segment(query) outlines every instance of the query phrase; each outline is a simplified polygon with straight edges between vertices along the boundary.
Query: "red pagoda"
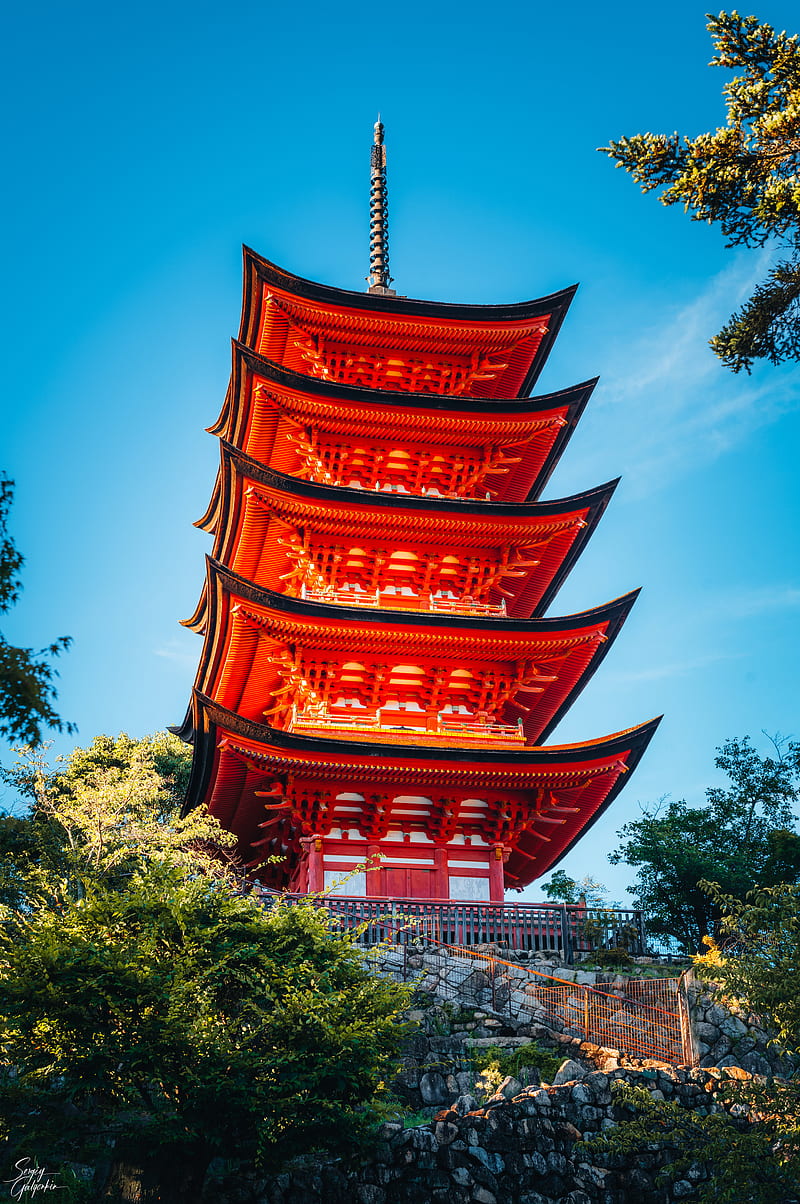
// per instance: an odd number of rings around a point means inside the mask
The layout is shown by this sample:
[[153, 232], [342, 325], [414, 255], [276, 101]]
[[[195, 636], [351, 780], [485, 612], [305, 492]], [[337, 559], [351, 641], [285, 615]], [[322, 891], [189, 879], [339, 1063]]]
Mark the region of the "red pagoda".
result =
[[205, 637], [193, 697], [181, 734], [195, 745], [187, 808], [203, 802], [237, 836], [243, 860], [271, 887], [306, 893], [332, 887], [355, 896], [502, 901], [507, 888], [522, 888], [553, 867], [614, 798], [649, 742], [657, 721], [588, 743], [541, 746], [604, 657], [636, 598], [635, 592], [589, 611], [560, 618], [542, 617], [612, 497], [616, 481], [556, 502], [538, 500], [596, 383], [592, 381], [555, 393], [530, 397], [575, 289], [521, 304], [485, 306], [433, 303], [396, 296], [388, 272], [384, 127], [377, 123], [372, 157], [371, 271], [367, 293], [344, 291], [299, 279], [245, 248], [243, 313], [229, 390], [213, 432], [220, 439], [221, 463], [210, 506], [198, 525], [214, 536], [202, 598], [187, 625]]

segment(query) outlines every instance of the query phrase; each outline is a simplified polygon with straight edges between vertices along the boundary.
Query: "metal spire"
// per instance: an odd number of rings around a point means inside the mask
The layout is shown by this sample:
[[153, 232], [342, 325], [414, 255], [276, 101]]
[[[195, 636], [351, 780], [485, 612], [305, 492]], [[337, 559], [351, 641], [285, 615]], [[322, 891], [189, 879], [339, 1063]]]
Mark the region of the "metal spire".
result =
[[388, 233], [388, 197], [386, 167], [386, 149], [384, 143], [384, 128], [379, 115], [374, 127], [374, 138], [371, 151], [370, 194], [370, 273], [367, 279], [369, 292], [396, 295], [394, 290], [389, 287], [393, 279], [389, 272]]

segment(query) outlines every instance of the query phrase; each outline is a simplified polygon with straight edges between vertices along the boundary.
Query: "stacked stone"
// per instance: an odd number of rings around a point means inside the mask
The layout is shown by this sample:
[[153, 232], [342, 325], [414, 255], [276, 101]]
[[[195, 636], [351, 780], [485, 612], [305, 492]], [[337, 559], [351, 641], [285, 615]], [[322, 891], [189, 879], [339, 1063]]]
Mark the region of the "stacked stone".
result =
[[789, 1077], [797, 1070], [798, 1060], [788, 1056], [772, 1043], [772, 1036], [761, 1016], [723, 1005], [713, 984], [702, 984], [693, 979], [689, 984], [687, 993], [693, 1040], [700, 1066], [705, 1068], [737, 1066], [753, 1074]]
[[658, 1185], [657, 1173], [668, 1155], [653, 1149], [639, 1153], [633, 1161], [586, 1151], [576, 1143], [617, 1124], [624, 1114], [613, 1101], [610, 1084], [616, 1079], [647, 1088], [655, 1099], [668, 1099], [704, 1114], [717, 1109], [713, 1093], [725, 1077], [749, 1078], [745, 1072], [651, 1066], [640, 1070], [591, 1071], [569, 1059], [561, 1067], [551, 1088], [531, 1086], [507, 1098], [520, 1085], [509, 1078], [494, 1097], [478, 1108], [470, 1097], [459, 1098], [454, 1107], [441, 1111], [427, 1126], [405, 1129], [399, 1124], [384, 1124], [371, 1164], [349, 1175], [334, 1166], [284, 1174], [265, 1186], [260, 1204], [556, 1204], [669, 1204], [686, 1199], [706, 1176], [703, 1166], [694, 1165], [683, 1179], [671, 1185]]

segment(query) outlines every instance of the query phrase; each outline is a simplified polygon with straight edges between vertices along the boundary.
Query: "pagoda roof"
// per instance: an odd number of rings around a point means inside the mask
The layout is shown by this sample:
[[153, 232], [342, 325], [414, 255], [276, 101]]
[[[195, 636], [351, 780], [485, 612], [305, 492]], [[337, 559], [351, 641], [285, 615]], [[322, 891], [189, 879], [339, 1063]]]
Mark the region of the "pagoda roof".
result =
[[339, 344], [356, 341], [387, 349], [453, 356], [486, 355], [507, 357], [499, 372], [478, 379], [470, 390], [474, 396], [516, 396], [530, 392], [546, 360], [577, 286], [534, 300], [502, 305], [469, 305], [419, 300], [383, 294], [343, 290], [297, 277], [244, 247], [244, 280], [240, 342], [292, 368], [287, 355], [286, 323], [306, 336], [327, 338]]
[[[220, 416], [209, 430], [268, 467], [271, 461], [279, 414], [296, 425], [312, 425], [349, 436], [386, 438], [388, 419], [393, 437], [409, 442], [445, 446], [457, 443], [463, 446], [507, 445], [515, 447], [521, 462], [495, 483], [500, 500], [521, 501], [537, 498], [552, 473], [597, 382], [597, 378], [568, 388], [532, 398], [492, 399], [379, 390], [321, 380], [283, 368], [233, 340], [231, 381]], [[253, 414], [259, 402], [253, 395], [258, 388], [275, 417], [272, 423]]]
[[[207, 513], [196, 525], [215, 534], [213, 557], [251, 580], [278, 580], [285, 568], [286, 554], [277, 543], [268, 563], [264, 559], [270, 516], [283, 526], [315, 530], [328, 537], [364, 539], [371, 535], [392, 542], [412, 539], [417, 544], [457, 548], [464, 545], [486, 548], [513, 545], [525, 548], [538, 544], [536, 564], [518, 574], [509, 608], [516, 618], [548, 607], [600, 518], [619, 480], [564, 499], [526, 503], [504, 503], [367, 491], [304, 481], [270, 470], [221, 440], [222, 471]], [[239, 548], [243, 559], [260, 573], [234, 562]]]
[[[398, 784], [429, 791], [435, 787], [514, 792], [517, 811], [523, 812], [509, 854], [506, 873], [510, 886], [524, 886], [554, 867], [613, 800], [624, 783], [624, 775], [635, 768], [661, 719], [586, 743], [508, 750], [449, 749], [342, 741], [285, 732], [244, 719], [195, 691], [190, 712], [178, 734], [194, 742], [195, 748], [185, 812], [205, 801], [223, 825], [236, 833], [244, 850], [257, 842], [264, 807], [256, 791], [275, 778], [287, 783], [287, 776], [340, 783]], [[559, 820], [547, 820], [547, 831], [538, 831], [538, 815], [551, 809]]]
[[439, 615], [426, 612], [380, 611], [380, 622], [375, 622], [375, 611], [297, 599], [255, 585], [207, 557], [207, 586], [193, 628], [205, 632], [205, 642], [195, 684], [197, 689], [228, 708], [258, 720], [281, 679], [274, 655], [276, 646], [352, 653], [344, 659], [367, 654], [392, 657], [399, 663], [414, 657], [441, 658], [455, 669], [461, 662], [509, 662], [516, 667], [521, 685], [535, 687], [521, 696], [524, 706], [523, 728], [529, 743], [546, 738], [593, 675], [617, 635], [638, 595], [638, 590], [592, 610], [564, 617], [521, 620]]

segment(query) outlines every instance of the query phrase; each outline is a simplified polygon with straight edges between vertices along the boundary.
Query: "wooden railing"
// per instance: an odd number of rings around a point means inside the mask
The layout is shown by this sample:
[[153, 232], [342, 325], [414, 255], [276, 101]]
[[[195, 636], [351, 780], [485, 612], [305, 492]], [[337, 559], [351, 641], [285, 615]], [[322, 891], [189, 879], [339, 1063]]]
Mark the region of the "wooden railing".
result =
[[[604, 948], [623, 946], [633, 956], [645, 953], [645, 935], [641, 911], [633, 909], [602, 908], [555, 904], [509, 904], [327, 895], [316, 900], [334, 916], [346, 931], [364, 926], [357, 940], [366, 947], [385, 942], [401, 945], [412, 943], [419, 937], [462, 947], [490, 944], [510, 950], [552, 952], [571, 964], [576, 956]], [[291, 903], [304, 901], [308, 896], [288, 895], [278, 896]]]

